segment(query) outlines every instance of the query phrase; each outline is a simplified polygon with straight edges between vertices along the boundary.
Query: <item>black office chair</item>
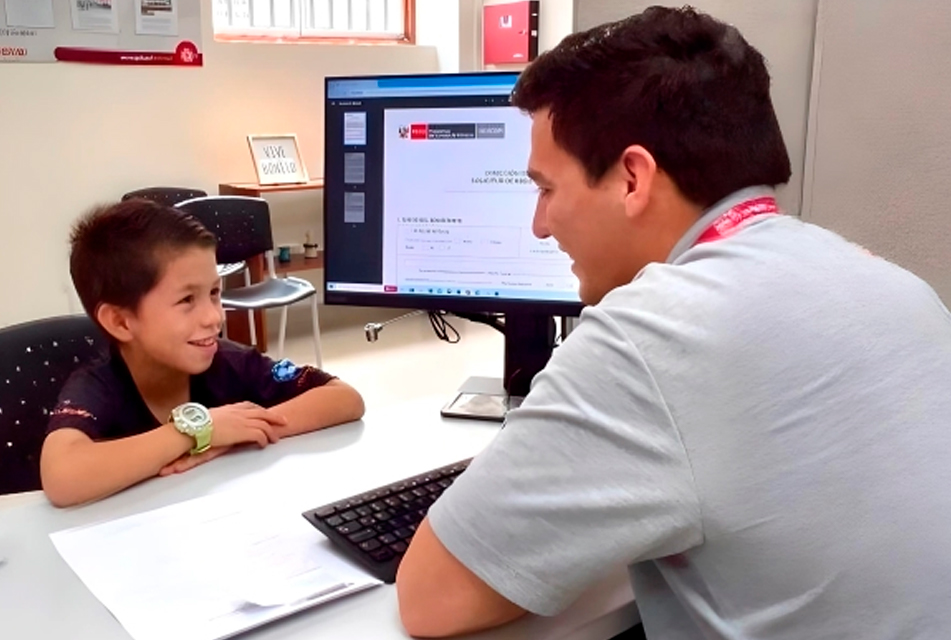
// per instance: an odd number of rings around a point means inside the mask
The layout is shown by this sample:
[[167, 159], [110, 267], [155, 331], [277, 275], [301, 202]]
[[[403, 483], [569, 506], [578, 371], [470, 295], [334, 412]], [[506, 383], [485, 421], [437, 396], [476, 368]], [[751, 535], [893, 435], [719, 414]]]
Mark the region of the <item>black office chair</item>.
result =
[[78, 367], [104, 355], [108, 344], [101, 332], [87, 316], [63, 316], [29, 322], [0, 329], [0, 464], [0, 494], [40, 489], [39, 458], [50, 413], [67, 378]]
[[[122, 196], [122, 201], [133, 199], [143, 199], [167, 206], [172, 207], [184, 201], [207, 196], [205, 191], [198, 189], [175, 187], [149, 187], [127, 193]], [[233, 274], [245, 272], [245, 284], [249, 283], [249, 275], [246, 270], [246, 264], [242, 262], [218, 264], [218, 273], [220, 277], [225, 278]]]
[[172, 206], [184, 201], [200, 197], [204, 197], [208, 195], [205, 191], [197, 189], [177, 187], [150, 187], [137, 190], [127, 193], [122, 196], [123, 201], [135, 198], [144, 199], [168, 206]]
[[251, 343], [256, 344], [255, 324], [251, 315], [252, 311], [280, 307], [281, 313], [277, 357], [282, 358], [286, 333], [288, 305], [310, 298], [317, 366], [321, 366], [322, 358], [316, 290], [310, 282], [296, 277], [277, 278], [274, 262], [272, 231], [268, 204], [264, 199], [238, 196], [209, 196], [179, 203], [177, 207], [193, 216], [217, 237], [217, 262], [224, 263], [247, 260], [263, 253], [268, 271], [262, 282], [223, 291], [221, 298], [225, 309], [249, 311]]

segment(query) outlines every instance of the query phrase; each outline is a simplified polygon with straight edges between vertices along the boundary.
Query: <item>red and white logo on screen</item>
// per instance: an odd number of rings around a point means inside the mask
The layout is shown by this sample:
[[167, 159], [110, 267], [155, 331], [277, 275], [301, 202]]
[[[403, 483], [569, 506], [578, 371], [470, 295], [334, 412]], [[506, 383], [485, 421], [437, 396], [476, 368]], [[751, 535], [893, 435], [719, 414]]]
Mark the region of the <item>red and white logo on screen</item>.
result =
[[428, 134], [428, 128], [426, 124], [410, 124], [410, 139], [419, 140], [426, 139]]

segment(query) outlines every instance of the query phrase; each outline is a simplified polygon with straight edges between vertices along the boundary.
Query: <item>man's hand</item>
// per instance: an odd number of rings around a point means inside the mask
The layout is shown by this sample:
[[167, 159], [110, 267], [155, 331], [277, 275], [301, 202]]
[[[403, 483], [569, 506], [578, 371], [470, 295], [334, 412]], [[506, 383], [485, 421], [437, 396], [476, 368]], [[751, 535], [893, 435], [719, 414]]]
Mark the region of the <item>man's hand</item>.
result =
[[262, 448], [280, 439], [274, 428], [286, 426], [287, 420], [281, 415], [250, 402], [244, 402], [210, 409], [210, 413], [213, 423], [212, 448], [228, 447], [233, 445], [253, 442]]
[[231, 446], [213, 447], [212, 448], [200, 454], [194, 455], [187, 454], [168, 464], [160, 470], [159, 476], [166, 476], [179, 473], [182, 473], [216, 458], [231, 450]]

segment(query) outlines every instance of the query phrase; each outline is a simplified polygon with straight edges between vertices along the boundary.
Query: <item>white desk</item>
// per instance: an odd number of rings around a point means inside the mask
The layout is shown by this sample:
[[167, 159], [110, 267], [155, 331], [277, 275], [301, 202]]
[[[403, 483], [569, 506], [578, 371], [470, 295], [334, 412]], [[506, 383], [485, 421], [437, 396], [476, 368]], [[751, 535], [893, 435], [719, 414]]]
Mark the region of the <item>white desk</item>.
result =
[[[0, 553], [8, 559], [0, 568], [0, 637], [13, 639], [128, 640], [129, 636], [75, 576], [53, 547], [47, 534], [66, 528], [117, 518], [225, 490], [268, 491], [298, 512], [477, 454], [494, 436], [500, 426], [494, 423], [443, 419], [437, 413], [445, 398], [433, 398], [370, 412], [362, 421], [286, 440], [264, 450], [235, 452], [181, 475], [149, 481], [106, 500], [80, 508], [61, 510], [51, 507], [40, 492], [0, 497]], [[387, 640], [408, 638], [398, 619], [396, 593], [393, 585], [385, 585], [311, 609], [240, 636], [248, 640], [359, 639]], [[471, 637], [498, 640], [534, 638], [605, 640], [639, 621], [626, 570], [620, 567], [559, 616], [552, 618], [529, 616], [510, 625]]]

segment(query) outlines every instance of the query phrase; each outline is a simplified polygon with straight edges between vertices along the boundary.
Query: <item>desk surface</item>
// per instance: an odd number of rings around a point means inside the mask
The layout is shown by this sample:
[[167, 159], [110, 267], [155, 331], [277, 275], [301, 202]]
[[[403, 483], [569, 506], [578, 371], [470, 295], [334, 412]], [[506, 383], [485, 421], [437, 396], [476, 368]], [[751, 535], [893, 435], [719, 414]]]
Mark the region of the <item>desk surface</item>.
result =
[[[442, 419], [437, 412], [445, 398], [432, 398], [371, 412], [361, 421], [282, 441], [263, 450], [237, 451], [179, 476], [150, 480], [109, 499], [84, 507], [61, 510], [51, 507], [40, 492], [0, 497], [0, 558], [6, 557], [6, 564], [0, 564], [0, 630], [9, 638], [69, 638], [73, 640], [128, 640], [129, 636], [76, 577], [54, 549], [48, 535], [58, 530], [108, 520], [223, 491], [271, 492], [291, 508], [301, 511], [477, 454], [493, 438], [499, 427], [496, 423]], [[407, 638], [398, 619], [395, 587], [386, 585], [316, 607], [240, 636], [248, 640], [335, 639], [371, 638], [377, 640]], [[473, 636], [485, 640], [536, 638], [607, 639], [639, 620], [625, 569], [619, 567], [559, 616], [552, 618], [529, 616], [505, 627]]]

